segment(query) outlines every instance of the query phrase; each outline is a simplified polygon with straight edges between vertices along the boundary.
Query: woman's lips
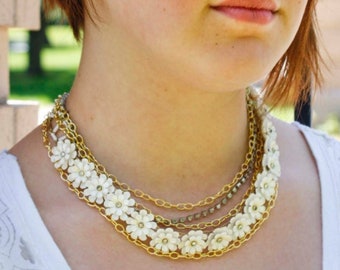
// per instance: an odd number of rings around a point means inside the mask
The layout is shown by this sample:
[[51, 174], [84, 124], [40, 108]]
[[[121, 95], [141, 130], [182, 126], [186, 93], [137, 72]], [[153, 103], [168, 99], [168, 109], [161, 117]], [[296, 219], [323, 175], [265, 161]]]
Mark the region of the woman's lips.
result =
[[212, 6], [213, 9], [233, 19], [247, 22], [251, 23], [262, 24], [267, 24], [271, 22], [275, 16], [277, 10], [277, 6], [273, 0], [224, 0], [222, 3]]
[[221, 6], [217, 7], [213, 7], [213, 9], [219, 12], [224, 14], [229, 17], [234, 19], [251, 23], [263, 24], [267, 24], [271, 22], [275, 16], [275, 12], [271, 10], [264, 9], [250, 8], [244, 7], [224, 6]]

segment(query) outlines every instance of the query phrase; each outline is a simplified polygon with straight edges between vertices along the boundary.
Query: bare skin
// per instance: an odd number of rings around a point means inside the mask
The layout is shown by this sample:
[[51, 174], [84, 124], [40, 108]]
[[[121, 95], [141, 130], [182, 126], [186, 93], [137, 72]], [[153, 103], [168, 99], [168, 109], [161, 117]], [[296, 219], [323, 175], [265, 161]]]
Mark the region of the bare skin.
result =
[[[171, 201], [194, 201], [213, 193], [235, 174], [243, 160], [247, 149], [247, 117], [244, 98], [246, 86], [267, 73], [287, 48], [297, 30], [307, 1], [275, 1], [280, 9], [272, 23], [265, 27], [234, 22], [215, 13], [205, 1], [189, 0], [185, 2], [178, 0], [159, 1], [150, 0], [144, 8], [135, 10], [135, 1], [115, 2], [102, 0], [97, 10], [102, 19], [97, 26], [86, 17], [83, 55], [79, 70], [66, 105], [86, 142], [96, 157], [107, 169], [132, 186]], [[219, 258], [199, 261], [171, 261], [153, 257], [131, 244], [115, 232], [111, 225], [69, 191], [53, 167], [42, 144], [41, 132], [38, 128], [10, 151], [18, 158], [28, 188], [45, 223], [72, 269], [287, 269], [321, 269], [321, 219], [319, 179], [313, 158], [301, 134], [292, 126], [275, 120], [281, 152], [282, 175], [277, 203], [269, 219], [250, 241], [237, 250]], [[241, 193], [234, 200], [240, 200]]]

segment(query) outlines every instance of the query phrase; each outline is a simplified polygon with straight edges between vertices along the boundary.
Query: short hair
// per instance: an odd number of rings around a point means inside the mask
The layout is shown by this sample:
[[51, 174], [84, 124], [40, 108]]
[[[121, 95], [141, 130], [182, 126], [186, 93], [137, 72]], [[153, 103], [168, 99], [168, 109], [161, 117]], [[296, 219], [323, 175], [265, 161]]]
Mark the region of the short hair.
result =
[[[319, 49], [317, 38], [317, 33], [318, 27], [316, 17], [316, 8], [317, 0], [309, 0], [306, 7], [301, 24], [293, 41], [287, 50], [270, 72], [265, 80], [263, 85], [264, 95], [264, 100], [274, 105], [281, 104], [295, 104], [300, 100], [304, 100], [308, 95], [310, 89], [316, 88], [320, 88], [323, 80], [321, 69], [322, 60]], [[84, 21], [87, 14], [92, 19], [91, 13], [94, 9], [93, 0], [44, 0], [44, 4], [46, 12], [58, 6], [66, 15], [75, 37], [78, 41], [81, 40], [81, 33], [84, 28]]]

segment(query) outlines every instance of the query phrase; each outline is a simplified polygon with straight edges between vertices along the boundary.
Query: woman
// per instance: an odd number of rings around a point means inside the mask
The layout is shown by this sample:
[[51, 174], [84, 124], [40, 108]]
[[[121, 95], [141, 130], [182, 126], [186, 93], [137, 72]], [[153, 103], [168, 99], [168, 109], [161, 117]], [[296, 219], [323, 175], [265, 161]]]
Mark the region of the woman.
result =
[[46, 121], [7, 153], [1, 155], [1, 180], [3, 188], [1, 195], [6, 217], [15, 232], [13, 248], [2, 251], [3, 265], [40, 269], [325, 269], [340, 269], [339, 211], [340, 145], [332, 139], [297, 124], [284, 123], [267, 115], [267, 111], [250, 85], [270, 73], [266, 82], [265, 100], [275, 104], [296, 100], [305, 95], [300, 89], [310, 82], [320, 83], [318, 55], [314, 32], [315, 1], [276, 0], [260, 1], [181, 0], [117, 1], [60, 1], [46, 0], [48, 7], [60, 6], [68, 16], [76, 38], [80, 39], [80, 30], [84, 31], [81, 63], [69, 96], [60, 97]]

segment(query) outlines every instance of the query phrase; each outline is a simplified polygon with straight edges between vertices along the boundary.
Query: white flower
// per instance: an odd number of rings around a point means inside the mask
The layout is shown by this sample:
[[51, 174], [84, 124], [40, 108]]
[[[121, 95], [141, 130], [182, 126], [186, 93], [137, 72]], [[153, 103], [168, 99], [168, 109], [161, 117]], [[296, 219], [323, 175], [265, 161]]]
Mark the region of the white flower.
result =
[[198, 230], [196, 231], [192, 230], [189, 233], [184, 235], [181, 240], [179, 247], [180, 248], [183, 255], [187, 254], [192, 255], [199, 253], [201, 253], [207, 246], [206, 239], [207, 241], [207, 235], [202, 232], [204, 231]]
[[269, 136], [272, 139], [276, 139], [277, 135], [276, 130], [273, 124], [269, 119], [265, 118], [264, 117], [262, 127], [262, 131], [266, 138], [267, 137]]
[[90, 180], [92, 178], [90, 177], [95, 177], [96, 171], [95, 173], [94, 167], [95, 167], [93, 163], [88, 161], [87, 159], [83, 158], [82, 160], [76, 159], [75, 158], [73, 166], [69, 167], [68, 170], [69, 175], [68, 173], [67, 179], [71, 182], [73, 187], [77, 188], [80, 186], [81, 188], [85, 188], [85, 182]]
[[102, 174], [98, 177], [97, 175], [90, 180], [85, 183], [85, 186], [84, 195], [87, 196], [90, 202], [95, 202], [99, 204], [102, 204], [104, 200], [104, 196], [105, 196], [114, 191], [114, 188], [112, 184], [112, 179], [103, 174]]
[[154, 233], [154, 229], [155, 229], [157, 225], [154, 221], [154, 217], [152, 214], [148, 214], [146, 210], [144, 210], [144, 209], [139, 212], [136, 211], [131, 214], [131, 217], [128, 217], [126, 221], [127, 225], [126, 230], [129, 234], [130, 233], [132, 238], [135, 239], [139, 238], [140, 240], [144, 241], [148, 238], [146, 237], [151, 237]]
[[275, 139], [267, 138], [265, 141], [264, 148], [265, 146], [265, 150], [267, 153], [271, 153], [274, 154], [279, 153], [279, 148], [277, 143]]
[[281, 169], [279, 161], [279, 154], [278, 152], [274, 153], [268, 152], [270, 153], [266, 153], [263, 155], [262, 166], [265, 168], [277, 177], [280, 177], [281, 173]]
[[255, 223], [255, 221], [261, 219], [266, 209], [264, 203], [265, 205], [265, 199], [259, 194], [251, 194], [247, 199], [245, 203], [245, 212], [249, 214], [249, 215], [252, 219], [252, 223]]
[[64, 139], [66, 140], [58, 140], [57, 145], [53, 147], [51, 151], [52, 153], [51, 157], [50, 158], [51, 160], [54, 164], [55, 168], [61, 168], [65, 171], [68, 166], [72, 166], [77, 155], [76, 149], [76, 145], [73, 143], [71, 143], [69, 139]]
[[229, 244], [233, 239], [232, 234], [233, 236], [233, 232], [229, 229], [226, 227], [216, 228], [209, 236], [208, 241], [208, 249], [209, 251], [216, 250], [221, 250], [228, 246]]
[[256, 191], [256, 193], [259, 193], [263, 195], [263, 196], [266, 200], [270, 200], [275, 193], [276, 181], [276, 177], [271, 174], [267, 172], [261, 172], [263, 173], [257, 175], [257, 179], [255, 183]]
[[119, 189], [116, 189], [114, 193], [112, 195], [111, 193], [106, 196], [105, 200], [104, 205], [106, 209], [105, 210], [106, 215], [110, 215], [113, 220], [117, 220], [119, 219], [125, 221], [128, 217], [127, 215], [133, 214], [131, 213], [135, 211], [134, 210], [135, 200], [130, 198], [130, 193], [126, 191], [126, 193]]
[[243, 214], [239, 213], [234, 217], [232, 218], [229, 225], [229, 229], [231, 229], [233, 233], [233, 239], [239, 239], [245, 236], [250, 230], [250, 226], [251, 222], [250, 218], [247, 214]]
[[149, 244], [157, 250], [162, 251], [162, 253], [168, 253], [176, 250], [180, 242], [179, 233], [174, 231], [172, 228], [168, 228], [164, 229], [158, 229], [154, 235], [153, 234], [152, 239]]

